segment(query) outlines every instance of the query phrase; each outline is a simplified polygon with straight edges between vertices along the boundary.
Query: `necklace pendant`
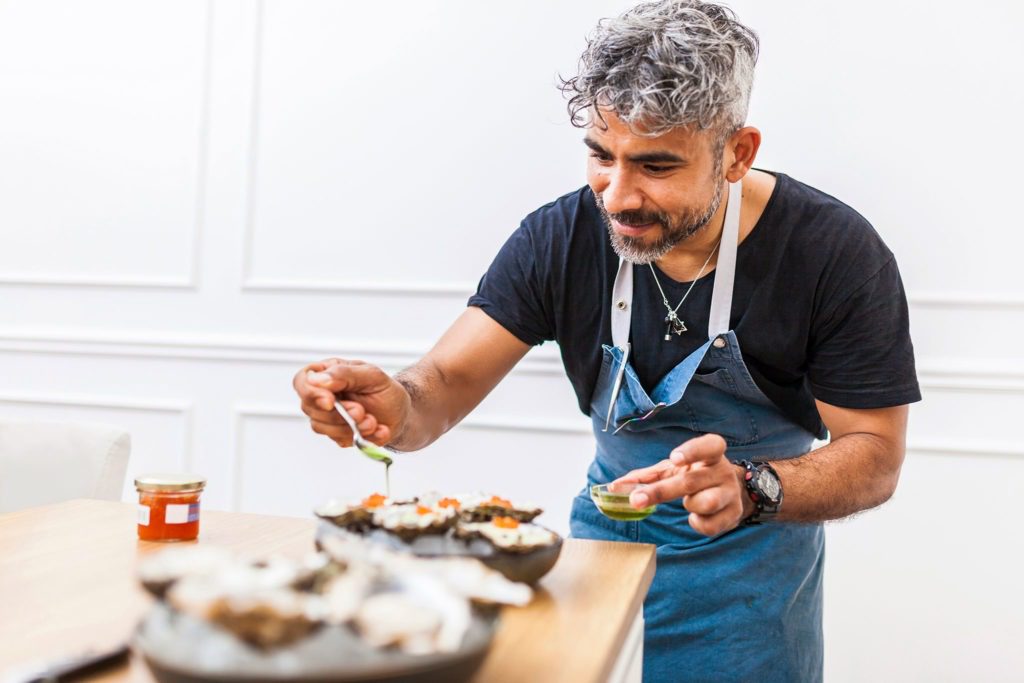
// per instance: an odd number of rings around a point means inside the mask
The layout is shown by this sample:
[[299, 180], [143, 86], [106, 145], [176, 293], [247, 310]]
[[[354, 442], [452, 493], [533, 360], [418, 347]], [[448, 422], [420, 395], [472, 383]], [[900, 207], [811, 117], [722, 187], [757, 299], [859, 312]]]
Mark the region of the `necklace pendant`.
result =
[[666, 327], [665, 340], [667, 341], [671, 340], [670, 333], [674, 333], [679, 336], [688, 329], [685, 324], [678, 316], [675, 311], [670, 310], [665, 318]]

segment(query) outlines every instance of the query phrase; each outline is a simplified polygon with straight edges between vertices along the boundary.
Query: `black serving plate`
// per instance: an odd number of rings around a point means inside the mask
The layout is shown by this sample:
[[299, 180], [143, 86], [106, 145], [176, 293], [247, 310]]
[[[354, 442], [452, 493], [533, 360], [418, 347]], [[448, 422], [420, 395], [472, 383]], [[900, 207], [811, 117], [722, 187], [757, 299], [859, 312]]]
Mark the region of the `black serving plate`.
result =
[[178, 612], [158, 602], [138, 627], [132, 643], [133, 650], [146, 662], [158, 683], [325, 683], [388, 682], [421, 683], [440, 681], [457, 683], [469, 680], [484, 661], [498, 624], [496, 610], [475, 611], [471, 625], [460, 648], [455, 652], [424, 655], [412, 655], [392, 650], [381, 650], [370, 647], [345, 626], [325, 626], [297, 643], [267, 652], [253, 648], [226, 631], [204, 621]]
[[382, 529], [373, 529], [363, 533], [351, 532], [323, 519], [316, 529], [316, 547], [320, 549], [322, 539], [329, 536], [349, 537], [353, 535], [381, 544], [393, 550], [407, 551], [421, 557], [441, 557], [464, 556], [478, 559], [488, 566], [500, 572], [510, 580], [531, 584], [535, 583], [552, 569], [559, 557], [562, 545], [561, 536], [553, 543], [525, 553], [512, 552], [499, 550], [484, 539], [461, 539], [454, 537], [452, 530], [442, 534], [425, 534], [407, 542], [398, 536]]

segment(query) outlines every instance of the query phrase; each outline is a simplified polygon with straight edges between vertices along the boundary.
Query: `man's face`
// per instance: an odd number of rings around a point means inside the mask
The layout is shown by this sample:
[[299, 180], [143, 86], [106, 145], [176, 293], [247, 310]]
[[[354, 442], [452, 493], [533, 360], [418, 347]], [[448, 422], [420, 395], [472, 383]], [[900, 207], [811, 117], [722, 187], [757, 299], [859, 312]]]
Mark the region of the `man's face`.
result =
[[643, 137], [635, 134], [611, 112], [603, 110], [604, 124], [595, 118], [583, 141], [590, 149], [587, 170], [588, 183], [593, 191], [606, 222], [614, 249], [622, 257], [639, 264], [658, 260], [678, 244], [700, 231], [716, 213], [722, 198], [723, 179], [721, 151], [715, 149], [716, 132], [712, 129], [696, 133], [686, 128], [677, 128], [657, 137]]

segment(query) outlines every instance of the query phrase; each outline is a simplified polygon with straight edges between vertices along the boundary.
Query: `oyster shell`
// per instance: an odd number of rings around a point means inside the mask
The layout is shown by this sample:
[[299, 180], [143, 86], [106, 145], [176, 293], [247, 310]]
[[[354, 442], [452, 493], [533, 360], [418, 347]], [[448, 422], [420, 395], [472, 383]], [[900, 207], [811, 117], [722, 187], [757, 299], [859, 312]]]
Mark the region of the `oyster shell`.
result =
[[464, 522], [456, 528], [455, 533], [457, 537], [466, 539], [477, 538], [482, 538], [490, 542], [496, 548], [503, 551], [513, 553], [527, 553], [554, 543], [560, 538], [555, 532], [538, 525], [527, 523], [519, 523], [512, 527], [498, 526], [498, 520], [510, 518], [497, 518], [487, 522]]
[[320, 596], [296, 591], [286, 584], [277, 585], [248, 571], [230, 571], [223, 574], [187, 577], [175, 583], [167, 593], [167, 603], [178, 611], [209, 621], [229, 631], [241, 640], [260, 649], [268, 649], [288, 645], [308, 635], [322, 624], [325, 613], [324, 601]]
[[235, 562], [233, 556], [222, 548], [196, 545], [169, 549], [151, 555], [140, 562], [138, 569], [139, 580], [145, 589], [156, 597], [161, 599], [174, 583], [187, 576], [205, 575], [216, 572]]
[[453, 527], [459, 518], [455, 508], [445, 507], [427, 506], [420, 503], [411, 504], [397, 504], [378, 508], [373, 511], [373, 525], [396, 535], [407, 542], [419, 536], [427, 534], [443, 534]]
[[463, 494], [453, 497], [460, 501], [462, 520], [466, 522], [484, 522], [500, 516], [513, 518], [522, 522], [530, 522], [544, 512], [541, 508], [533, 504], [521, 501], [514, 501], [494, 495], [488, 496], [484, 494]]

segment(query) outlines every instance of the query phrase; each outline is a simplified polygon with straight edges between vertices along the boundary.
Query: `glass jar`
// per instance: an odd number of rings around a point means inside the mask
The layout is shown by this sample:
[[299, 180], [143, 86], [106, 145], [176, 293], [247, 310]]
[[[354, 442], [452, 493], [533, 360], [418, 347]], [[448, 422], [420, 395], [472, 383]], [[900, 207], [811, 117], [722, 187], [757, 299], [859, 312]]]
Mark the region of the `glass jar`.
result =
[[135, 486], [139, 494], [137, 529], [139, 539], [150, 541], [186, 541], [196, 539], [199, 531], [200, 497], [206, 483], [205, 478], [188, 474], [153, 474], [135, 478]]

